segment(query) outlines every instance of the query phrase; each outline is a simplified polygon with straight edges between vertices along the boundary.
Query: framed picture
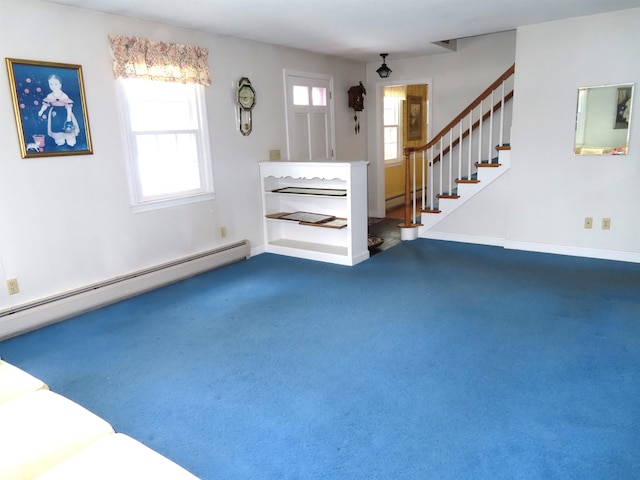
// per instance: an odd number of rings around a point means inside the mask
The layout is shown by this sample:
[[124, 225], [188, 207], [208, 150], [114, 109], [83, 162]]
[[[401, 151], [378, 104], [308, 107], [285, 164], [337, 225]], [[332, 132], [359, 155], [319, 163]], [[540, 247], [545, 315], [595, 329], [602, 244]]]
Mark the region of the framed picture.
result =
[[421, 141], [422, 139], [423, 124], [422, 101], [422, 96], [415, 96], [407, 95], [407, 141]]
[[93, 154], [81, 66], [77, 65], [6, 58], [6, 60], [22, 158], [49, 156]]
[[631, 108], [632, 88], [631, 86], [617, 88], [616, 119], [614, 129], [629, 129], [629, 120]]

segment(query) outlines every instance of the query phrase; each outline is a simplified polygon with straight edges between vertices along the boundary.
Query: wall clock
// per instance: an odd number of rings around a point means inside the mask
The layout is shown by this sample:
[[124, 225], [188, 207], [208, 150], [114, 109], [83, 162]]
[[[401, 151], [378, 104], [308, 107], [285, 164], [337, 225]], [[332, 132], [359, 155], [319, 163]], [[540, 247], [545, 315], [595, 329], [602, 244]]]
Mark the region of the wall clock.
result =
[[359, 85], [350, 87], [348, 91], [348, 106], [354, 110], [354, 118], [355, 126], [354, 128], [355, 134], [358, 134], [360, 130], [359, 118], [358, 117], [359, 112], [364, 111], [364, 95], [366, 95], [366, 90], [362, 82], [359, 82]]
[[246, 136], [250, 134], [252, 130], [252, 109], [254, 108], [256, 101], [256, 93], [250, 81], [247, 77], [242, 77], [239, 82], [237, 93], [239, 128], [242, 135]]

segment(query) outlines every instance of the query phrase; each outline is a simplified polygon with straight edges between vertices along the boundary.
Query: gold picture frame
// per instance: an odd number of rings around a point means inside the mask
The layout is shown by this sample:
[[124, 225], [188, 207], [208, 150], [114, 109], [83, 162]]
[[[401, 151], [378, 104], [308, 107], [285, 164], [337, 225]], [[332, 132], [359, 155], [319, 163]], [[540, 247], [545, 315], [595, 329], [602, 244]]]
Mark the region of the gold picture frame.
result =
[[423, 123], [423, 99], [421, 96], [407, 95], [407, 141], [422, 141]]
[[81, 65], [7, 58], [6, 62], [22, 158], [89, 154], [93, 153]]

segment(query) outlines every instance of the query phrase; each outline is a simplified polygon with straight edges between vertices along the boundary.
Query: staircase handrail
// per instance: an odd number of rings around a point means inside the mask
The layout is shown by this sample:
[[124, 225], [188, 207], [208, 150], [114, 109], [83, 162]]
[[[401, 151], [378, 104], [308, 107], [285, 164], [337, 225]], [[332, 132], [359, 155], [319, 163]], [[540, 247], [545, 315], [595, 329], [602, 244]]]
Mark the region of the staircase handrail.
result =
[[499, 86], [508, 78], [515, 73], [515, 63], [505, 71], [505, 72], [474, 100], [457, 116], [443, 128], [429, 142], [424, 145], [416, 147], [405, 147], [404, 150], [406, 159], [413, 152], [418, 152], [426, 150], [432, 146], [436, 145], [448, 132], [473, 110], [484, 100]]

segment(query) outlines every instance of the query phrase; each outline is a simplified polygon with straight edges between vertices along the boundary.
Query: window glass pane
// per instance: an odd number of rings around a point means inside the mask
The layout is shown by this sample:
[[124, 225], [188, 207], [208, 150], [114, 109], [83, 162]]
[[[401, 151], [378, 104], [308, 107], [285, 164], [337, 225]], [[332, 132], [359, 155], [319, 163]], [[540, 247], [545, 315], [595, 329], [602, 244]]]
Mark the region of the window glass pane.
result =
[[293, 101], [294, 105], [309, 105], [309, 90], [307, 86], [303, 86], [293, 85]]
[[126, 88], [129, 106], [130, 120], [132, 130], [137, 131], [181, 130], [197, 128], [197, 121], [193, 99], [192, 85], [170, 83], [166, 82], [152, 82], [141, 80], [134, 80], [126, 84]]
[[201, 186], [197, 153], [196, 136], [192, 134], [163, 134], [159, 135], [137, 135], [138, 166], [140, 174], [140, 184], [143, 196], [151, 197], [199, 189]]
[[384, 143], [386, 144], [396, 140], [392, 137], [392, 133], [395, 133], [393, 127], [385, 127], [384, 130]]
[[394, 126], [389, 127], [384, 127], [384, 160], [395, 159], [398, 157], [398, 145], [397, 141], [398, 133], [398, 128]]
[[396, 146], [387, 144], [384, 149], [384, 160], [389, 160], [398, 158], [397, 157], [397, 148], [393, 148]]
[[384, 100], [384, 125], [397, 125], [399, 116], [399, 100], [395, 98], [385, 97]]
[[317, 106], [327, 106], [326, 99], [326, 88], [320, 87], [312, 87], [312, 105]]

